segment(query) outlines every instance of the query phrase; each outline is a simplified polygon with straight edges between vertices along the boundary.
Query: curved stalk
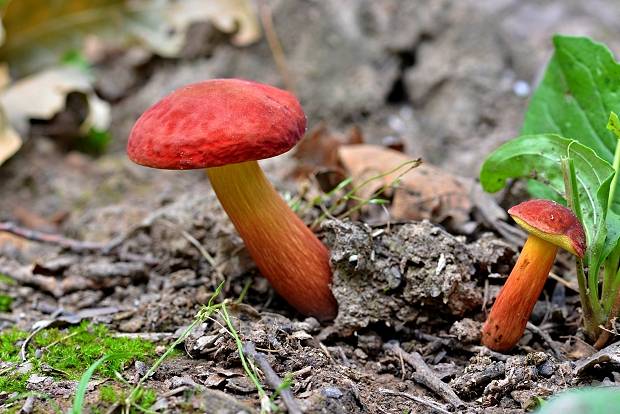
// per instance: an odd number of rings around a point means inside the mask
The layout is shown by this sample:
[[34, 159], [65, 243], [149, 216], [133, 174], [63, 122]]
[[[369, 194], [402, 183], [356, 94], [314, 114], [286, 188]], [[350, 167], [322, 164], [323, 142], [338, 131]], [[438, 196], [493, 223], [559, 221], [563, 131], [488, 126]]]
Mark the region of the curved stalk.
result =
[[494, 304], [482, 330], [482, 341], [484, 345], [493, 350], [501, 352], [507, 351], [513, 347], [522, 336], [534, 306], [542, 291], [556, 256], [559, 247], [534, 235], [530, 234], [515, 265]]
[[333, 319], [337, 313], [337, 304], [330, 289], [331, 275], [328, 250], [282, 199], [267, 179], [256, 161], [240, 163], [206, 169], [212, 186], [225, 210], [245, 243], [246, 247], [263, 275], [267, 278], [276, 291], [294, 307], [304, 314], [314, 316], [321, 320]]

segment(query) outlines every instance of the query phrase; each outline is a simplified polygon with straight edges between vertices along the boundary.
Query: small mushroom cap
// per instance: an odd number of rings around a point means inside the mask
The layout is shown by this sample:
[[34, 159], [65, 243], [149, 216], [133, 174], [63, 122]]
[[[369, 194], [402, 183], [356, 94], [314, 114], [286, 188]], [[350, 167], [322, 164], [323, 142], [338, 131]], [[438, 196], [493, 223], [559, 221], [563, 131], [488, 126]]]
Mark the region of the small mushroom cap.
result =
[[291, 93], [271, 86], [239, 79], [214, 79], [181, 87], [145, 111], [135, 124], [130, 134], [127, 149], [129, 158], [140, 165], [163, 169], [192, 169], [205, 168], [268, 158], [284, 153], [293, 147], [305, 133], [306, 118], [299, 102]]
[[518, 204], [507, 211], [518, 224], [529, 233], [556, 245], [581, 258], [584, 254], [586, 249], [586, 240], [584, 230], [582, 225], [571, 210], [553, 201], [541, 199], [534, 199]]

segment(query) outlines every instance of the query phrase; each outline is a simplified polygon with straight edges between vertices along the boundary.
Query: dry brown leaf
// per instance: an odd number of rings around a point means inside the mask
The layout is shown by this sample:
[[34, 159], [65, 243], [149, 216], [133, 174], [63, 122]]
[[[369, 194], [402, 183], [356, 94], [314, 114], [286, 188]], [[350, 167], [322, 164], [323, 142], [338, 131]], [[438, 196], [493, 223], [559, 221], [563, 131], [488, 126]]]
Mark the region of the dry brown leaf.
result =
[[93, 126], [100, 130], [106, 130], [109, 124], [109, 105], [97, 97], [91, 84], [91, 80], [86, 73], [74, 67], [65, 66], [50, 69], [22, 79], [12, 85], [0, 94], [0, 102], [7, 111], [7, 117], [10, 123], [22, 134], [27, 134], [30, 119], [50, 120], [57, 113], [64, 109], [67, 95], [72, 92], [81, 92], [88, 98], [89, 112], [85, 127]]
[[338, 148], [342, 145], [360, 144], [364, 141], [359, 127], [353, 127], [345, 134], [338, 134], [330, 131], [325, 123], [321, 123], [308, 132], [306, 135], [296, 146], [293, 155], [299, 162], [295, 174], [299, 176], [307, 176], [319, 170], [342, 171], [338, 157]]
[[[472, 207], [472, 203], [469, 196], [471, 183], [454, 176], [430, 164], [423, 164], [409, 171], [401, 177], [399, 186], [395, 189], [390, 210], [393, 219], [416, 220], [426, 219], [436, 222], [441, 222], [450, 217], [455, 225], [463, 224], [469, 221], [469, 217]], [[374, 145], [356, 145], [342, 146], [337, 150], [340, 160], [353, 179], [354, 185], [395, 168], [410, 160], [409, 156], [397, 151]], [[394, 182], [403, 171], [399, 170], [380, 178], [363, 187], [358, 194], [360, 197], [367, 198], [380, 188]]]
[[0, 106], [0, 164], [1, 166], [4, 162], [18, 151], [22, 144], [22, 139], [10, 125], [4, 112]]
[[[209, 1], [199, 0], [186, 0], [170, 3], [169, 10], [164, 16], [177, 31], [184, 34], [192, 22], [210, 21], [221, 31], [227, 33], [235, 33], [232, 39], [233, 44], [243, 46], [251, 44], [260, 39], [261, 31], [257, 16], [248, 0], [213, 0]], [[180, 50], [181, 45], [176, 51]]]

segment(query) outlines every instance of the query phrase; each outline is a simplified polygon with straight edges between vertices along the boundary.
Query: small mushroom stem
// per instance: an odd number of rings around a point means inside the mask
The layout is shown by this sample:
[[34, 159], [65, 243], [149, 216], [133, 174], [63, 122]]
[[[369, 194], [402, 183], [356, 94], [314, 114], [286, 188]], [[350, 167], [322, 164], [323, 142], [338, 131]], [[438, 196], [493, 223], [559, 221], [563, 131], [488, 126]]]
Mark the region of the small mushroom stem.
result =
[[247, 249], [261, 272], [269, 281], [276, 291], [301, 313], [313, 316], [321, 320], [329, 320], [335, 318], [337, 311], [337, 303], [330, 290], [331, 276], [328, 250], [295, 213], [287, 205], [267, 179], [256, 160], [219, 167], [208, 168], [207, 172], [213, 188], [226, 212], [244, 241]]
[[530, 234], [513, 269], [498, 296], [483, 327], [482, 334], [482, 340], [483, 344], [494, 351], [503, 352], [510, 350], [519, 340], [522, 336], [534, 306], [541, 293], [555, 259], [558, 247], [557, 246], [534, 235]]

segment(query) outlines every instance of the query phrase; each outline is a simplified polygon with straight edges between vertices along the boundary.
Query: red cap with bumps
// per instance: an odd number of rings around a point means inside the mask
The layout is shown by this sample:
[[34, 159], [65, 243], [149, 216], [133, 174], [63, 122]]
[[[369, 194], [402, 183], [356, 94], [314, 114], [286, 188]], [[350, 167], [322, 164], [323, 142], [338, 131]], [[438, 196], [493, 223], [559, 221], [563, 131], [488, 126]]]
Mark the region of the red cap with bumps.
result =
[[289, 92], [263, 84], [237, 79], [214, 79], [186, 86], [172, 93], [146, 111], [138, 120], [131, 131], [127, 151], [130, 159], [139, 164], [153, 168], [182, 170], [214, 167], [268, 158], [284, 153], [294, 146], [306, 131], [306, 117], [296, 97]]

